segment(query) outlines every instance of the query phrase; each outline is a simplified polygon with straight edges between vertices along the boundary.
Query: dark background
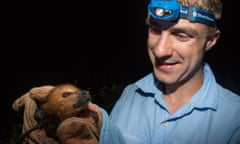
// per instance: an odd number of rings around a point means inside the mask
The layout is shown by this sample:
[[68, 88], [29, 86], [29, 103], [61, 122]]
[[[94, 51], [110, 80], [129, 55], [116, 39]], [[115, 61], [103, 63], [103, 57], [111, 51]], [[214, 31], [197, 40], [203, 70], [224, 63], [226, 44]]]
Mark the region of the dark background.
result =
[[[149, 1], [130, 0], [128, 1], [91, 1], [79, 3], [61, 2], [52, 3], [34, 2], [18, 3], [14, 2], [7, 4], [4, 13], [4, 17], [2, 29], [4, 31], [3, 38], [1, 64], [3, 92], [1, 103], [2, 118], [7, 117], [5, 127], [10, 127], [12, 123], [18, 121], [18, 118], [10, 107], [13, 101], [33, 87], [49, 84], [53, 85], [67, 82], [76, 84], [81, 87], [95, 90], [114, 85], [118, 85], [123, 86], [138, 79], [151, 71], [151, 65], [146, 52], [146, 28], [144, 21], [146, 14], [146, 5]], [[238, 46], [238, 38], [235, 33], [239, 30], [233, 3], [223, 0], [224, 8], [222, 20], [218, 24], [222, 32], [220, 39], [215, 47], [206, 54], [206, 61], [210, 63], [219, 82], [226, 87], [236, 92], [240, 92], [240, 78]], [[6, 128], [1, 128], [1, 137], [7, 136], [5, 132]]]

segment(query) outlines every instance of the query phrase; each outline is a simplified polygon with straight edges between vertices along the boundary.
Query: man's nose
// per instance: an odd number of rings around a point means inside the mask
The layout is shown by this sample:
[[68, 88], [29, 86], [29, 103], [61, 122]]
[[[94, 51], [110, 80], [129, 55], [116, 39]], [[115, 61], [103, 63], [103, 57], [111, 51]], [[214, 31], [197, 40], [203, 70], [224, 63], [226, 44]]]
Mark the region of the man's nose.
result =
[[171, 39], [168, 34], [166, 34], [162, 33], [159, 37], [156, 44], [155, 43], [154, 47], [151, 48], [151, 50], [154, 56], [160, 58], [164, 57], [168, 57], [172, 55], [173, 51], [173, 43]]

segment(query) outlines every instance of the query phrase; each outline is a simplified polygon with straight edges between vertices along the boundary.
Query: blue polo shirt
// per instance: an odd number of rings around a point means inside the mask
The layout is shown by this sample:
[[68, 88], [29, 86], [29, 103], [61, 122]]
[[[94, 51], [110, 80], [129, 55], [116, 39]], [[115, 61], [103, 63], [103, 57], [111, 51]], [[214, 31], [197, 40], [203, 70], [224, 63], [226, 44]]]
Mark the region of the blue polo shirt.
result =
[[188, 103], [187, 103], [174, 113], [170, 114], [167, 106], [163, 98], [162, 90], [158, 88], [162, 84], [156, 80], [152, 73], [149, 74], [133, 84], [128, 85], [124, 90], [121, 96], [115, 105], [110, 116], [110, 121], [119, 128], [126, 144], [231, 144], [240, 144], [240, 96], [224, 88], [217, 83], [211, 70], [208, 64], [204, 63], [204, 82], [202, 86], [195, 94]]

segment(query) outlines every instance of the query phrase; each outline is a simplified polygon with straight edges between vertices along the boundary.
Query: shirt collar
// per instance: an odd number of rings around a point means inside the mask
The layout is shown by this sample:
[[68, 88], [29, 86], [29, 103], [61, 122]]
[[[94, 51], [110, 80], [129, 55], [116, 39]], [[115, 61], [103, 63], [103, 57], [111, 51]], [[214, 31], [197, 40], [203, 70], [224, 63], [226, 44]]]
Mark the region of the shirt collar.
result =
[[[207, 63], [204, 63], [203, 67], [204, 73], [204, 81], [202, 86], [196, 93], [189, 102], [188, 104], [195, 108], [204, 109], [206, 108], [215, 109], [217, 108], [217, 102], [218, 100], [216, 82], [214, 75], [210, 67]], [[162, 92], [160, 88], [161, 84], [161, 82], [156, 79], [153, 73], [150, 73], [144, 77], [136, 82], [135, 84], [144, 92], [146, 93], [150, 93], [155, 94], [155, 97], [157, 100], [156, 96], [162, 95]]]
[[160, 92], [161, 93], [162, 93], [160, 89], [157, 87], [161, 84], [160, 83], [155, 77], [153, 73], [149, 73], [148, 75], [139, 80], [135, 83], [141, 90], [147, 93], [153, 93], [155, 94]]
[[204, 81], [202, 86], [192, 98], [192, 100], [190, 102], [193, 106], [201, 109], [204, 108], [208, 108], [217, 109], [218, 94], [217, 93], [217, 83], [214, 75], [210, 67], [206, 62], [203, 67], [204, 75]]

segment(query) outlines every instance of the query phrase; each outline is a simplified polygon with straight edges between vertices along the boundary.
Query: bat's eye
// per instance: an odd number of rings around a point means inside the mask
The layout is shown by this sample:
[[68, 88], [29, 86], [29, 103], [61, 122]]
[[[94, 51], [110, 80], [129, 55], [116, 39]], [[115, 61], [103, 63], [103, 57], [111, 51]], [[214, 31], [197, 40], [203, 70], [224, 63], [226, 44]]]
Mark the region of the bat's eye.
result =
[[61, 95], [65, 98], [68, 97], [74, 93], [70, 92], [65, 92]]

